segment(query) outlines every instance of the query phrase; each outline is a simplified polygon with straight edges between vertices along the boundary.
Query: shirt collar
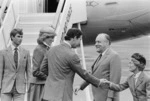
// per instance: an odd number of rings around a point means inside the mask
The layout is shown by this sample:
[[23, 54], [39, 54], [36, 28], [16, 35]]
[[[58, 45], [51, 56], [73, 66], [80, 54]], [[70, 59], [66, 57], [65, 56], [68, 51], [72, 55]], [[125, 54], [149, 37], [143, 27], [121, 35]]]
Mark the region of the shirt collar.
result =
[[71, 44], [68, 42], [64, 40], [64, 43], [68, 44], [71, 48]]
[[11, 47], [13, 51], [15, 50], [13, 49], [18, 48], [19, 51], [19, 46], [17, 47], [16, 48], [13, 44], [12, 42]]
[[47, 47], [50, 48], [50, 45], [49, 45], [45, 42], [42, 43]]
[[138, 72], [139, 73], [135, 74], [134, 78], [138, 78], [140, 76], [141, 72], [142, 71]]
[[108, 47], [102, 54], [102, 56], [105, 54], [108, 49]]

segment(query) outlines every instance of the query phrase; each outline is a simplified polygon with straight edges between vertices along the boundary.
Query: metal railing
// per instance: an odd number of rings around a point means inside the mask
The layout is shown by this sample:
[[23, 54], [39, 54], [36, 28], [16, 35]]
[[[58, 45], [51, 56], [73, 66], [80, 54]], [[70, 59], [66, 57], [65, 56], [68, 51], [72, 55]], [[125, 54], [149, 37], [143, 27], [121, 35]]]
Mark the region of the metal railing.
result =
[[60, 0], [57, 8], [55, 18], [53, 24], [53, 28], [55, 28], [56, 29], [58, 24], [61, 13], [63, 6], [63, 5], [65, 2], [65, 0]]
[[0, 44], [1, 48], [0, 46], [0, 49], [6, 48], [8, 45], [10, 41], [10, 34], [11, 30], [15, 27], [15, 25], [18, 20], [19, 14], [16, 14], [18, 13], [14, 11], [19, 8], [15, 8], [14, 3], [14, 1], [11, 1], [8, 8], [7, 12], [4, 19], [2, 23], [2, 25], [0, 29], [0, 40], [1, 38], [3, 42], [1, 43]]
[[[56, 15], [55, 19], [56, 17], [56, 19], [53, 24], [53, 25], [55, 29], [55, 31], [57, 35], [55, 38], [53, 45], [57, 45], [61, 43], [60, 42], [64, 39], [63, 38], [66, 33], [69, 27], [70, 29], [72, 26], [71, 20], [70, 20], [72, 13], [72, 11], [71, 0], [62, 0], [62, 1], [60, 0], [57, 10]], [[63, 4], [64, 6], [63, 10], [61, 13], [62, 6], [63, 8]], [[66, 2], [65, 3], [65, 4], [62, 3]]]
[[[1, 4], [0, 13], [0, 18], [2, 24], [2, 22], [3, 18], [5, 10], [6, 10], [7, 6], [9, 0], [4, 0], [0, 3], [3, 3]], [[0, 25], [1, 25], [1, 24], [0, 23]]]

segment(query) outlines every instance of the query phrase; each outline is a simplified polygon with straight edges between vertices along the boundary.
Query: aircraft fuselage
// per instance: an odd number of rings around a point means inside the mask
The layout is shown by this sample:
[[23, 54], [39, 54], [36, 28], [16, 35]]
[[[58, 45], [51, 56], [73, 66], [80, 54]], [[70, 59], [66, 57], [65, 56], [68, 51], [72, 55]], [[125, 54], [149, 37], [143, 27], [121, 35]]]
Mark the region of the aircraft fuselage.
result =
[[87, 0], [87, 22], [83, 24], [82, 25], [82, 30], [84, 33], [84, 43], [88, 44], [93, 43], [95, 42], [95, 38], [97, 34], [102, 33], [106, 33], [110, 35], [112, 40], [112, 41], [126, 39], [126, 38], [135, 37], [141, 35], [149, 34], [147, 33], [150, 32], [150, 10], [149, 6], [150, 4], [150, 0]]

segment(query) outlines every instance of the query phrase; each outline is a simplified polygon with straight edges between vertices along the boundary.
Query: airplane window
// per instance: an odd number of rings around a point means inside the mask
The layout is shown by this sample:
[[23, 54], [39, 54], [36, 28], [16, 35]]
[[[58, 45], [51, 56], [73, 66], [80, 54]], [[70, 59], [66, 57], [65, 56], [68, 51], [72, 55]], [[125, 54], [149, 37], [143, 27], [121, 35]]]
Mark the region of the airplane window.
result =
[[119, 3], [116, 2], [107, 2], [109, 3], [105, 3], [105, 5], [114, 5]]

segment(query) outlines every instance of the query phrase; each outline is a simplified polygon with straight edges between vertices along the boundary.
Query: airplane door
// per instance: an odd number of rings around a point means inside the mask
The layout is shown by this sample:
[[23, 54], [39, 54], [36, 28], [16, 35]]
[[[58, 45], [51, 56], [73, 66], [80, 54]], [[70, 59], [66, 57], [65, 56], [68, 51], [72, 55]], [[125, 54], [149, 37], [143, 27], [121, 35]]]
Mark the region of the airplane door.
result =
[[45, 0], [44, 4], [45, 3], [44, 11], [47, 13], [54, 12], [56, 12], [56, 11], [58, 4], [59, 0]]

